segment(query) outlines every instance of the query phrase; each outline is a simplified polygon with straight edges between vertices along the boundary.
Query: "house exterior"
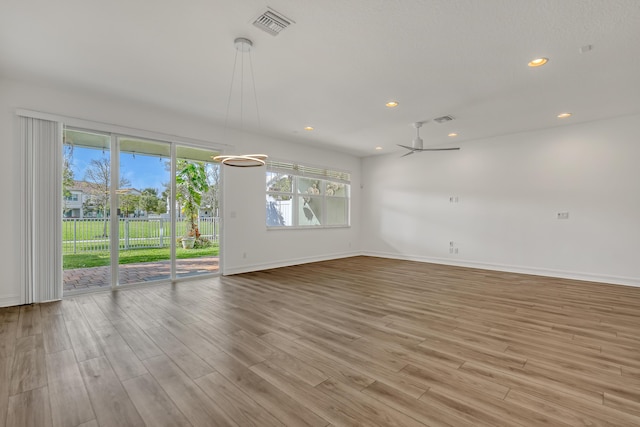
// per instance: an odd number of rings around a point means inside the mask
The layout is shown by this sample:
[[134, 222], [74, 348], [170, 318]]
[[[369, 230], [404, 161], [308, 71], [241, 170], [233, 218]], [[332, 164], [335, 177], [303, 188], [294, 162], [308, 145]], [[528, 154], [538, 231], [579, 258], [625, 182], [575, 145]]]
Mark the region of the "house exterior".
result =
[[[73, 187], [67, 189], [71, 193], [63, 197], [63, 218], [68, 219], [96, 218], [100, 218], [103, 214], [97, 206], [99, 201], [99, 196], [92, 184], [85, 181], [75, 181]], [[117, 191], [118, 194], [124, 196], [126, 195], [139, 196], [143, 193], [134, 188], [122, 188]], [[136, 210], [135, 215], [139, 215], [143, 213]]]
[[70, 189], [70, 194], [63, 197], [63, 218], [84, 218], [83, 204], [85, 195], [82, 190], [76, 189]]
[[87, 209], [88, 205], [93, 205], [97, 197], [93, 194], [89, 183], [85, 181], [74, 181], [73, 187], [66, 189], [71, 193], [63, 197], [62, 208], [63, 206], [63, 218], [93, 218], [98, 216], [93, 209]]

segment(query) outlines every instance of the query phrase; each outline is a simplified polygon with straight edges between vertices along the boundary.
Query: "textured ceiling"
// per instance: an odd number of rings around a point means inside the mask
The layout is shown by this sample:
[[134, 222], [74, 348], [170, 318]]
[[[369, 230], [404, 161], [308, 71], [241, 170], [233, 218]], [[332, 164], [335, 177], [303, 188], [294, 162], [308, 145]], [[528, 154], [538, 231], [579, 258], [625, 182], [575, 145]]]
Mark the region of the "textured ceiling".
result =
[[[426, 146], [447, 146], [484, 137], [562, 125], [640, 112], [640, 0], [270, 0], [192, 0], [185, 2], [162, 0], [118, 0], [102, 1], [70, 0], [2, 0], [0, 7], [0, 73], [8, 77], [57, 83], [142, 101], [224, 123], [235, 54], [233, 39], [242, 36], [254, 40], [252, 58], [260, 115], [260, 132], [301, 143], [322, 145], [363, 156], [375, 154], [374, 147], [383, 146], [382, 154], [400, 150], [395, 144], [410, 144], [414, 134], [410, 122], [430, 120], [420, 131]], [[296, 21], [275, 38], [252, 26], [251, 21], [268, 6]], [[244, 127], [258, 127], [248, 76], [245, 80]], [[228, 125], [239, 127], [239, 95], [233, 95]], [[533, 70], [525, 64], [540, 55], [551, 59], [546, 66]], [[435, 124], [430, 119], [447, 114], [457, 119], [447, 124]], [[385, 101], [396, 99], [401, 105], [392, 111], [384, 107]], [[557, 113], [571, 111], [573, 117], [559, 121]], [[588, 53], [578, 52], [583, 45], [594, 45]], [[460, 134], [454, 141], [446, 135], [453, 130]], [[316, 127], [312, 133], [301, 130], [307, 124]]]

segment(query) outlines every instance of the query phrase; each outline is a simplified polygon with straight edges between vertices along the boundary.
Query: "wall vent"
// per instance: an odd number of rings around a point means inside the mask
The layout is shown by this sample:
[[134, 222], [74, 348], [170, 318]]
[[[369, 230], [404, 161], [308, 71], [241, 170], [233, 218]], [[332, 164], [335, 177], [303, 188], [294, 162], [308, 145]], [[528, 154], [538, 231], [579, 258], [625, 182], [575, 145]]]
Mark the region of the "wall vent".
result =
[[285, 17], [279, 13], [268, 7], [268, 10], [261, 14], [254, 20], [253, 25], [274, 36], [276, 36], [283, 30], [295, 22]]
[[435, 122], [439, 123], [443, 123], [454, 120], [454, 119], [452, 116], [446, 115], [434, 119]]

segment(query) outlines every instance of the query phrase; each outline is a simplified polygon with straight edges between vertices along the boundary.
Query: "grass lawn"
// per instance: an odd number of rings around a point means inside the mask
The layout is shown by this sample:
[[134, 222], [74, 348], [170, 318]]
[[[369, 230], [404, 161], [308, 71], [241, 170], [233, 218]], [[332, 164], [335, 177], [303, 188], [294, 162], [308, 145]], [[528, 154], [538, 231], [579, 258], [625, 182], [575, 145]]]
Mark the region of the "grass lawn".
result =
[[[106, 251], [98, 252], [75, 254], [67, 254], [63, 255], [63, 269], [86, 268], [104, 266], [110, 265], [110, 253]], [[120, 264], [125, 264], [157, 261], [162, 260], [168, 260], [170, 256], [169, 248], [155, 248], [151, 249], [141, 249], [121, 250], [119, 253], [119, 260]], [[207, 256], [219, 256], [219, 246], [213, 246], [206, 248], [198, 248], [190, 249], [176, 248], [176, 259], [182, 259], [197, 258]]]

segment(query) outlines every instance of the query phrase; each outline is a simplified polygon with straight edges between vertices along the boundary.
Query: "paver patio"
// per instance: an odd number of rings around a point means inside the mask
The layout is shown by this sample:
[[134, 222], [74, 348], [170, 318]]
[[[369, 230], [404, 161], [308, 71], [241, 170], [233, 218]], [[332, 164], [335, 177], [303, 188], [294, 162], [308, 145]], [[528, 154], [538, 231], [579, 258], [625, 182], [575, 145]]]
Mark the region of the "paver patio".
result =
[[[111, 266], [72, 269], [64, 270], [63, 275], [64, 291], [83, 290], [94, 288], [111, 287], [110, 277], [111, 271]], [[120, 284], [128, 284], [169, 278], [170, 270], [170, 261], [157, 261], [153, 262], [120, 265]], [[176, 259], [176, 273], [178, 277], [183, 277], [206, 273], [216, 273], [219, 269], [219, 257], [202, 257], [190, 259]]]

